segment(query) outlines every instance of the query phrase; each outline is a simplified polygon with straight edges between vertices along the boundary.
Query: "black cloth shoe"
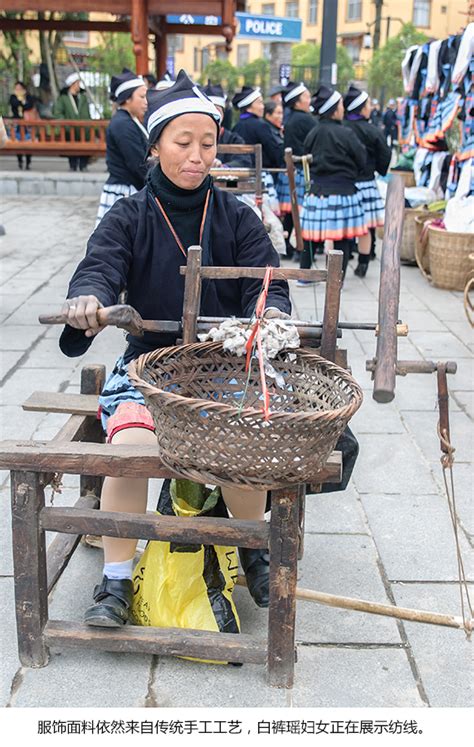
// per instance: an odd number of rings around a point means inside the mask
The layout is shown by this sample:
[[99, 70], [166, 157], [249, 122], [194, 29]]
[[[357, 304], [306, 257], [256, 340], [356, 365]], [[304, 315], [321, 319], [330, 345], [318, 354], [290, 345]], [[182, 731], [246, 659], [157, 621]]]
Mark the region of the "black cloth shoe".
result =
[[355, 275], [362, 278], [367, 274], [368, 266], [370, 259], [370, 255], [359, 254], [359, 261], [357, 266], [354, 271]]
[[242, 567], [244, 571], [247, 583], [248, 589], [257, 606], [264, 608], [269, 607], [269, 553], [267, 549], [259, 549], [239, 548], [239, 555]]
[[131, 579], [125, 579], [115, 580], [104, 576], [100, 585], [97, 585], [94, 590], [93, 597], [95, 603], [85, 611], [84, 621], [87, 625], [103, 627], [121, 627], [128, 621], [129, 613], [133, 598], [133, 583]]

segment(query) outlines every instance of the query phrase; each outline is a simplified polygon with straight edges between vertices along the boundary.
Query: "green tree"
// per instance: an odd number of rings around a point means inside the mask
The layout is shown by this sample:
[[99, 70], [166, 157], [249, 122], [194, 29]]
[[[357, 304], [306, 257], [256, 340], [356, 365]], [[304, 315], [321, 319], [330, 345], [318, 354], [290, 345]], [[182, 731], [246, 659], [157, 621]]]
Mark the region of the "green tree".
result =
[[[296, 45], [292, 48], [292, 54], [291, 61], [295, 69], [293, 74], [295, 78], [303, 79], [313, 90], [317, 86], [319, 78], [320, 50], [320, 45], [307, 42]], [[354, 68], [350, 57], [346, 49], [342, 46], [338, 46], [336, 51], [337, 73], [337, 86], [342, 89], [347, 87], [350, 80], [354, 78]]]
[[102, 43], [93, 49], [90, 62], [90, 69], [96, 72], [104, 73], [111, 76], [121, 71], [124, 66], [134, 71], [135, 67], [135, 57], [133, 51], [133, 43], [130, 34], [117, 32], [105, 32], [101, 34], [102, 39]]
[[250, 62], [238, 69], [238, 71], [243, 77], [244, 83], [245, 85], [254, 86], [256, 85], [261, 87], [264, 97], [269, 86], [270, 66], [269, 61], [262, 58], [258, 58], [251, 62]]
[[394, 98], [403, 95], [403, 86], [401, 65], [406, 49], [414, 44], [422, 44], [427, 41], [426, 35], [419, 31], [409, 22], [403, 26], [398, 35], [388, 40], [386, 44], [374, 53], [368, 68], [368, 79], [369, 91], [374, 95], [378, 95], [383, 88], [385, 97]]
[[212, 84], [221, 84], [226, 92], [233, 93], [239, 85], [239, 71], [227, 60], [216, 59], [208, 64], [205, 68], [200, 78], [200, 83], [205, 85], [209, 79]]

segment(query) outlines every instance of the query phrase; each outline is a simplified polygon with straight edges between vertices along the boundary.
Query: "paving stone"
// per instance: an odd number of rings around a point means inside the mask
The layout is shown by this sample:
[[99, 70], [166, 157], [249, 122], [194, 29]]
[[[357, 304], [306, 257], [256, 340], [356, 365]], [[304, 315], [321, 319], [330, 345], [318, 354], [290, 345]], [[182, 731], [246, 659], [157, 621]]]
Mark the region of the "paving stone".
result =
[[19, 405], [5, 404], [0, 407], [0, 438], [5, 440], [10, 439], [29, 440], [40, 423], [44, 418], [44, 413], [36, 412], [30, 412], [26, 413]]
[[[405, 410], [424, 410], [433, 412], [438, 410], [437, 387], [437, 379], [436, 374], [410, 374], [406, 376], [397, 376], [395, 396], [394, 403], [402, 415]], [[458, 403], [452, 396], [449, 402], [450, 411], [457, 411], [461, 409]], [[448, 388], [454, 381], [454, 377], [448, 375]]]
[[[404, 421], [416, 440], [419, 447], [429, 461], [435, 461], [440, 455], [439, 440], [437, 434], [438, 412], [404, 412], [403, 417]], [[474, 428], [471, 420], [463, 411], [450, 412], [450, 423], [451, 443], [456, 449], [455, 457], [458, 462], [471, 461], [474, 453], [473, 445]]]
[[351, 427], [356, 434], [369, 433], [375, 434], [378, 433], [386, 434], [395, 433], [404, 433], [405, 429], [401, 420], [399, 412], [393, 403], [380, 404], [376, 402], [370, 397], [366, 396], [361, 406], [351, 420]]
[[[403, 624], [431, 707], [455, 708], [454, 707], [472, 708], [474, 700], [472, 670], [473, 672], [473, 657], [472, 642], [467, 641], [462, 630], [453, 629], [432, 625], [404, 622]], [[397, 604], [406, 607], [427, 610], [460, 616], [459, 588], [455, 585], [433, 584], [395, 584], [393, 590]], [[471, 599], [474, 594], [474, 588], [471, 588]]]
[[11, 496], [9, 483], [0, 488], [0, 578], [6, 576], [11, 576], [13, 573], [12, 548], [11, 531]]
[[360, 454], [353, 473], [353, 481], [359, 493], [377, 494], [382, 493], [397, 494], [412, 493], [425, 495], [436, 492], [436, 486], [430, 471], [424, 461], [421, 453], [408, 434], [377, 435], [361, 434], [358, 438], [360, 445]]
[[2, 596], [1, 634], [2, 640], [0, 663], [0, 704], [3, 708], [9, 703], [11, 695], [11, 689], [13, 680], [20, 666], [17, 655], [16, 623], [15, 618], [15, 607], [13, 579], [1, 577], [0, 580], [0, 592]]
[[[242, 668], [226, 665], [207, 665], [175, 658], [160, 657], [154, 674], [153, 689], [154, 701], [157, 707], [175, 707], [182, 708], [199, 706], [211, 708], [228, 707], [254, 707], [258, 704], [267, 707], [285, 707], [288, 703], [288, 691], [270, 687], [266, 681], [266, 669], [264, 665], [245, 664]], [[209, 687], [203, 687], [203, 681], [213, 684]], [[176, 687], [177, 682], [187, 683], [182, 687]]]
[[471, 419], [474, 419], [474, 396], [472, 392], [464, 392], [460, 391], [458, 392], [454, 392], [453, 395], [454, 400]]
[[[426, 496], [409, 494], [396, 496], [384, 495], [361, 495], [362, 504], [366, 512], [371, 532], [377, 539], [377, 547], [389, 580], [444, 581], [456, 580], [458, 576], [455, 541], [448, 507], [446, 499], [439, 495], [430, 495]], [[474, 553], [463, 541], [463, 549], [465, 553], [465, 570], [469, 577], [474, 577]]]
[[468, 346], [464, 344], [452, 333], [448, 331], [430, 332], [426, 331], [415, 331], [410, 334], [410, 339], [427, 359], [442, 360], [448, 358], [453, 359], [468, 357], [470, 352]]
[[305, 527], [306, 533], [359, 533], [366, 534], [368, 530], [358, 495], [350, 483], [345, 491], [315, 494], [306, 496]]
[[3, 393], [4, 401], [13, 404], [21, 405], [35, 390], [46, 391], [57, 391], [64, 388], [69, 380], [70, 374], [68, 370], [63, 368], [59, 369], [35, 369], [33, 374], [30, 368], [19, 368], [13, 377], [9, 379], [3, 388]]
[[429, 331], [438, 332], [442, 331], [446, 332], [447, 328], [433, 312], [428, 310], [416, 310], [410, 309], [403, 315], [403, 321], [408, 324], [410, 338], [415, 331], [427, 332]]
[[[474, 490], [473, 471], [471, 463], [465, 463], [455, 462], [453, 468], [453, 478], [454, 484], [456, 509], [463, 528], [470, 535], [473, 547], [474, 545]], [[445, 490], [442, 467], [439, 461], [430, 464], [434, 477], [438, 484], [440, 495], [445, 495]]]
[[24, 354], [24, 351], [2, 351], [0, 354], [0, 380], [13, 369], [17, 364]]
[[[305, 552], [298, 571], [298, 586], [327, 593], [384, 603], [389, 603], [383, 584], [378, 571], [376, 550], [372, 538], [368, 536], [336, 534], [332, 535], [305, 535]], [[321, 605], [306, 601], [297, 601], [296, 641], [310, 643], [401, 643], [396, 623], [392, 619]]]
[[1, 339], [2, 349], [11, 351], [16, 350], [24, 351], [30, 348], [34, 341], [36, 341], [45, 332], [39, 324], [29, 325], [22, 325], [20, 326], [7, 323], [3, 323], [1, 333]]
[[323, 648], [299, 645], [298, 650], [298, 661], [296, 665], [295, 685], [289, 696], [293, 707], [300, 708], [407, 708], [420, 707], [424, 705], [416, 686], [405, 651], [395, 648], [358, 649], [354, 648]]

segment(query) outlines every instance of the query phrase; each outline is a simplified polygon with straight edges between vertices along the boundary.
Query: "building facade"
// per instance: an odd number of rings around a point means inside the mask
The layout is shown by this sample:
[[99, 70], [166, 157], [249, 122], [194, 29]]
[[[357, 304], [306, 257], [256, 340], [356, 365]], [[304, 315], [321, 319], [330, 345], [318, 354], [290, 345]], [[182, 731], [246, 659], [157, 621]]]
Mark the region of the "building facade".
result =
[[[384, 45], [387, 39], [398, 34], [402, 24], [410, 22], [429, 37], [444, 38], [462, 29], [474, 16], [474, 4], [469, 0], [383, 0], [380, 45]], [[338, 0], [338, 43], [344, 45], [356, 68], [363, 68], [372, 56], [376, 7], [374, 0]], [[302, 42], [320, 43], [322, 30], [323, 0], [248, 0], [245, 9], [249, 13], [302, 19]], [[193, 76], [198, 77], [208, 62], [218, 58], [227, 59], [224, 45], [219, 43], [215, 36], [186, 36], [177, 35], [170, 40], [168, 51], [173, 58], [176, 71], [182, 66]], [[233, 65], [240, 67], [257, 58], [270, 59], [270, 42], [240, 39], [238, 33], [228, 58]]]

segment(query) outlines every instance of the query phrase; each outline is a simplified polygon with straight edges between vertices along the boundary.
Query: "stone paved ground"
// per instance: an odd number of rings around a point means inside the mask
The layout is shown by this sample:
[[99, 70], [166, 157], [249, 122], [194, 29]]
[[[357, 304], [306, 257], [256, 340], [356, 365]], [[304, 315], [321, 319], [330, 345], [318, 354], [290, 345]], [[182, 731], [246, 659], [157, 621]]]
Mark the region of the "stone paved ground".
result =
[[[0, 587], [3, 600], [0, 704], [6, 706], [311, 706], [424, 707], [472, 705], [472, 648], [461, 631], [408, 623], [298, 601], [296, 686], [290, 692], [267, 687], [263, 667], [247, 665], [242, 668], [205, 665], [172, 658], [69, 651], [54, 652], [47, 668], [32, 671], [21, 667], [16, 655], [8, 476], [5, 471], [1, 476]], [[361, 454], [347, 492], [308, 497], [305, 554], [298, 573], [301, 587], [430, 610], [460, 614], [453, 535], [442, 486], [436, 430], [435, 376], [419, 376], [398, 380], [397, 398], [389, 405], [376, 405], [371, 398], [371, 384], [364, 361], [375, 353], [374, 339], [370, 333], [355, 332], [343, 335], [354, 374], [364, 389], [365, 401], [352, 423], [361, 445]], [[121, 332], [106, 329], [82, 359], [66, 359], [57, 348], [59, 328], [39, 326], [37, 314], [58, 310], [71, 274], [81, 256], [95, 216], [95, 198], [20, 197], [3, 200], [0, 218], [8, 234], [0, 239], [1, 285], [2, 438], [50, 439], [64, 421], [64, 416], [22, 412], [19, 404], [35, 390], [78, 391], [80, 367], [89, 362], [104, 362], [109, 369], [123, 344]], [[429, 287], [415, 267], [402, 268], [401, 317], [410, 325], [410, 337], [400, 341], [399, 359], [454, 359], [460, 368], [450, 382], [452, 439], [457, 449], [455, 473], [461, 546], [471, 580], [474, 536], [472, 501], [472, 334], [463, 312], [461, 295]], [[102, 568], [99, 550], [80, 546], [50, 598], [50, 617], [80, 620]], [[373, 321], [376, 317], [379, 262], [375, 262], [363, 282], [349, 272], [343, 293], [342, 314], [343, 319]], [[291, 288], [296, 316], [320, 320], [324, 301], [323, 288]], [[235, 589], [243, 631], [265, 634], [265, 612], [256, 608], [243, 588]], [[66, 476], [64, 491], [54, 502], [69, 505], [77, 498], [77, 479]], [[158, 487], [152, 484], [149, 507], [155, 506]]]

